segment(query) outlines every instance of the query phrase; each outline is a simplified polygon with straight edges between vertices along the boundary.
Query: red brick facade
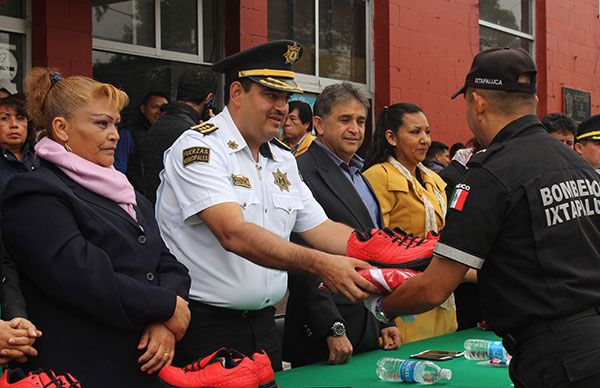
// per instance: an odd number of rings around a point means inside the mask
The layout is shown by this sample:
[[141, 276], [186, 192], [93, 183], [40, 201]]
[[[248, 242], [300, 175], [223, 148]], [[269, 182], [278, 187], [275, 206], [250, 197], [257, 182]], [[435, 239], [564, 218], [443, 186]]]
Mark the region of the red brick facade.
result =
[[37, 0], [33, 2], [32, 27], [32, 66], [44, 66], [57, 67], [66, 75], [80, 74], [81, 75], [92, 76], [92, 0]]

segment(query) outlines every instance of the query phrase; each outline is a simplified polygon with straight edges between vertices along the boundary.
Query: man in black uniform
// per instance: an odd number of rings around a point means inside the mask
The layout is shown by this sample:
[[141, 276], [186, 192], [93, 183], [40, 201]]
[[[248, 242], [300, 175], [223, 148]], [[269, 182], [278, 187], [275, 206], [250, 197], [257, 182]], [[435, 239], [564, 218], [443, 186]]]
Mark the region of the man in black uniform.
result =
[[504, 347], [513, 355], [509, 374], [516, 387], [600, 387], [600, 178], [586, 162], [548, 135], [534, 114], [537, 102], [535, 94], [536, 69], [532, 58], [523, 49], [489, 49], [476, 55], [464, 86], [452, 96], [465, 94], [467, 120], [472, 131], [486, 150], [474, 155], [468, 163], [469, 169], [451, 199], [446, 223], [428, 269], [420, 276], [408, 280], [387, 298], [370, 302], [371, 310], [382, 319], [402, 314], [421, 313], [441, 303], [459, 283], [469, 267], [477, 269], [484, 316], [494, 331], [503, 338]]

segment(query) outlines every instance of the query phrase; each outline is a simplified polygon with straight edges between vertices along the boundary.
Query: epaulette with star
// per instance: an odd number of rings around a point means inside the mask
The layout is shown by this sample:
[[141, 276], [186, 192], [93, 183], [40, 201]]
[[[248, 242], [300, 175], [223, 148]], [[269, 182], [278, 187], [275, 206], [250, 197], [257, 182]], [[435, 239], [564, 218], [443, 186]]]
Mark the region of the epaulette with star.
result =
[[291, 151], [291, 148], [281, 141], [275, 137], [271, 140], [271, 143], [287, 151]]
[[215, 124], [210, 122], [206, 122], [190, 127], [189, 129], [196, 131], [204, 135], [207, 135], [211, 133], [216, 131], [219, 127]]

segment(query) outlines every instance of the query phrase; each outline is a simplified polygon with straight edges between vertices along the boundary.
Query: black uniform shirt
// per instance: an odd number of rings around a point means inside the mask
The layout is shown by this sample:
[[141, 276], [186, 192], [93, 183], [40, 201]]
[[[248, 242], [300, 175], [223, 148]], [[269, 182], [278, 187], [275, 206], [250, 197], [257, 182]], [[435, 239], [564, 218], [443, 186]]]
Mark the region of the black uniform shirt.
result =
[[538, 319], [547, 319], [568, 315], [600, 303], [600, 177], [582, 158], [547, 134], [535, 116], [529, 115], [515, 120], [500, 131], [487, 149], [473, 156], [468, 164], [469, 169], [450, 200], [446, 223], [435, 251], [436, 255], [453, 260], [477, 269], [484, 316], [496, 333], [502, 336], [508, 331]]

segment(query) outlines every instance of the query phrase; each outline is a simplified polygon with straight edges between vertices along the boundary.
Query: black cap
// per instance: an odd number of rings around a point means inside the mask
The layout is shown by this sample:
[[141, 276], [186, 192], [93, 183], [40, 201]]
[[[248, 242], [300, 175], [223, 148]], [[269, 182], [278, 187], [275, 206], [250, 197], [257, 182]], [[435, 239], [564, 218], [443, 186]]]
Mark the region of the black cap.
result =
[[[534, 94], [536, 91], [536, 75], [537, 73], [535, 64], [529, 53], [522, 49], [505, 48], [493, 48], [482, 51], [476, 55], [473, 59], [470, 71], [466, 76], [465, 85], [451, 96], [451, 100], [455, 98], [460, 94], [464, 94], [468, 87], [483, 89], [503, 90], [509, 92], [521, 92]], [[525, 73], [531, 74], [531, 84], [519, 83], [519, 76]]]
[[580, 124], [577, 131], [576, 141], [585, 140], [591, 140], [600, 141], [600, 114], [591, 117]]
[[302, 56], [302, 48], [297, 42], [290, 40], [278, 40], [262, 44], [240, 52], [219, 61], [213, 65], [213, 70], [218, 73], [225, 73], [226, 83], [232, 82], [241, 78], [249, 78], [258, 83], [268, 88], [289, 92], [302, 92], [302, 88], [295, 82], [295, 74], [292, 70], [292, 65]]

